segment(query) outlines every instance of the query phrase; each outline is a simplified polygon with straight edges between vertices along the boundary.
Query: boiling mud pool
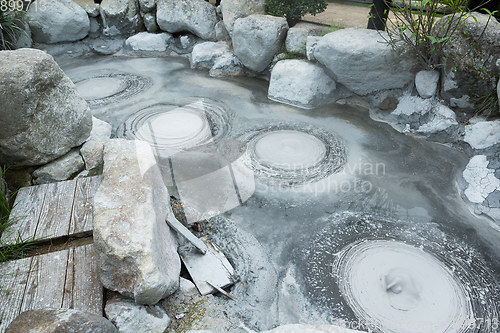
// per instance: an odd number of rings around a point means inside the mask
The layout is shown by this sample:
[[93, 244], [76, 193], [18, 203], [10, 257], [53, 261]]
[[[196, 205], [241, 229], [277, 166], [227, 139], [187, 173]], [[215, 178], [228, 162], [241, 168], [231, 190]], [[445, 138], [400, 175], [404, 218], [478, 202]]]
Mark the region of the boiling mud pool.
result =
[[499, 332], [499, 277], [500, 229], [488, 220], [471, 214], [460, 197], [455, 181], [467, 162], [467, 157], [460, 152], [442, 145], [412, 139], [394, 131], [387, 125], [372, 121], [364, 108], [334, 104], [307, 111], [269, 101], [266, 96], [268, 83], [256, 79], [238, 78], [216, 79], [203, 72], [190, 70], [187, 60], [180, 58], [150, 58], [93, 57], [61, 61], [61, 66], [75, 83], [97, 117], [112, 124], [118, 137], [147, 140], [155, 150], [167, 186], [186, 203], [188, 222], [223, 214], [259, 240], [269, 256], [279, 276], [276, 297], [280, 323], [337, 324], [378, 332]]

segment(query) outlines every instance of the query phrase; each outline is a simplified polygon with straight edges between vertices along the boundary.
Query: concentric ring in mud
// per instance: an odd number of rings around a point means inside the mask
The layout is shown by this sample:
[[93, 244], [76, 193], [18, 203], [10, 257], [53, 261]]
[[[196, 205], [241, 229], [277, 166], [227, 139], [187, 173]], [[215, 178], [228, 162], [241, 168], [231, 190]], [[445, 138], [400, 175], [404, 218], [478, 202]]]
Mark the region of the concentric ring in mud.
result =
[[78, 80], [74, 82], [82, 97], [84, 98], [91, 108], [108, 105], [112, 103], [116, 103], [136, 95], [150, 88], [152, 84], [151, 80], [145, 77], [128, 73], [97, 73], [86, 78]]
[[249, 165], [246, 166], [251, 168], [257, 177], [258, 181], [275, 186], [291, 186], [315, 182], [341, 170], [346, 162], [346, 150], [343, 142], [336, 134], [309, 124], [287, 124], [283, 123], [264, 127], [257, 128], [243, 135], [240, 139], [248, 143]]
[[466, 243], [455, 236], [445, 234], [433, 223], [411, 223], [376, 217], [345, 214], [330, 219], [328, 224], [314, 237], [309, 248], [304, 251], [303, 262], [305, 266], [303, 270], [307, 296], [319, 310], [337, 318], [351, 311], [355, 317], [347, 320], [354, 320], [375, 332], [445, 333], [497, 332], [500, 325], [498, 321], [498, 308], [500, 304], [498, 268], [484, 258], [475, 245]]
[[155, 149], [172, 154], [187, 149], [212, 143], [226, 136], [230, 128], [234, 113], [215, 102], [204, 98], [191, 98], [184, 100], [152, 105], [140, 110], [133, 114], [118, 127], [117, 133], [118, 137], [148, 141]]

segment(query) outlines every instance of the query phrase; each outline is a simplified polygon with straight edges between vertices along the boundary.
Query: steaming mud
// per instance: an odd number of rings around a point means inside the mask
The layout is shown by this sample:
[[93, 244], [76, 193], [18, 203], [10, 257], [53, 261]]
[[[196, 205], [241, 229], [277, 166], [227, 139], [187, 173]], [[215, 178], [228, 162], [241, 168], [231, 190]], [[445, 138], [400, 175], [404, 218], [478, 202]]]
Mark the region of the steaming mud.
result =
[[308, 183], [320, 180], [342, 169], [346, 161], [346, 154], [345, 147], [341, 139], [334, 133], [309, 124], [288, 124], [282, 123], [274, 125], [254, 128], [241, 136], [240, 140], [247, 142], [249, 159], [247, 167], [253, 170], [259, 182], [280, 186], [290, 186]]
[[72, 78], [82, 97], [84, 98], [91, 108], [99, 107], [119, 102], [126, 99], [139, 94], [144, 91], [150, 88], [152, 84], [151, 80], [144, 76], [127, 73], [99, 71], [87, 73], [84, 77]]
[[233, 113], [222, 106], [208, 99], [197, 99], [193, 98], [180, 101], [175, 101], [171, 103], [157, 104], [142, 109], [128, 117], [118, 128], [116, 136], [131, 139], [137, 139], [147, 141], [158, 151], [165, 152], [170, 155], [193, 147], [201, 146], [216, 142], [226, 136], [230, 129]]
[[499, 294], [498, 268], [490, 265], [475, 246], [442, 231], [433, 223], [420, 223], [412, 221], [400, 221], [370, 216], [360, 216], [346, 213], [329, 219], [327, 225], [314, 237], [309, 248], [304, 251], [304, 277], [307, 295], [315, 306], [337, 319], [351, 312], [361, 328], [368, 328], [376, 332], [412, 332], [454, 333], [477, 332], [497, 332], [499, 327], [498, 318]]

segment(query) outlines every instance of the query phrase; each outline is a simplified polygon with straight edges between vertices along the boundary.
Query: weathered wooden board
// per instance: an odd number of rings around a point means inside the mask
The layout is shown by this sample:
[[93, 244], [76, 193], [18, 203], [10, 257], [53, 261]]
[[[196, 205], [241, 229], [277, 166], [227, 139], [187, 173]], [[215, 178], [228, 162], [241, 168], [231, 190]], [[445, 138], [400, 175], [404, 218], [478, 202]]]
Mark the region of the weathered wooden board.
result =
[[32, 258], [23, 259], [0, 264], [0, 332], [4, 332], [7, 327], [17, 316], [19, 314], [29, 274]]
[[2, 234], [2, 242], [6, 244], [14, 243], [19, 234], [23, 240], [31, 237], [37, 239], [42, 238], [52, 238], [92, 232], [92, 207], [93, 197], [102, 180], [102, 176], [96, 176], [68, 181], [23, 188], [19, 191], [11, 217], [17, 221]]
[[71, 180], [49, 184], [46, 191], [45, 198], [36, 230], [35, 235], [36, 238], [53, 238], [68, 235], [69, 229], [69, 222], [71, 218], [71, 212], [74, 200], [74, 197], [77, 180]]
[[70, 249], [66, 281], [66, 285], [64, 289], [63, 308], [71, 308], [99, 315], [103, 314], [103, 287], [98, 278], [93, 244]]
[[9, 323], [18, 315], [24, 311], [48, 307], [77, 309], [90, 313], [103, 315], [103, 288], [96, 273], [96, 269], [93, 244], [79, 247], [0, 264], [0, 286], [4, 291], [0, 291], [0, 333], [4, 332]]

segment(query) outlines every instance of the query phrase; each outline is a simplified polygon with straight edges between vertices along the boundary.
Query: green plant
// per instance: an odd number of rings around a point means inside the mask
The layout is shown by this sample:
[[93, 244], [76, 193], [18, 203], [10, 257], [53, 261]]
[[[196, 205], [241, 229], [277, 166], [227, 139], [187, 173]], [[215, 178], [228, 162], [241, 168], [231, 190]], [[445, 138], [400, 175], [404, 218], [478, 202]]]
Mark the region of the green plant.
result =
[[25, 11], [14, 8], [7, 6], [2, 6], [0, 9], [0, 50], [5, 50], [14, 49], [17, 41], [21, 35], [26, 33], [23, 28], [25, 27]]
[[344, 29], [344, 25], [342, 23], [338, 23], [332, 22], [332, 23], [328, 29], [327, 27], [323, 28], [319, 34], [319, 36], [324, 36], [329, 33], [339, 30]]
[[[465, 19], [471, 17], [477, 22], [477, 19], [471, 14], [471, 10], [463, 6], [463, 0], [448, 0], [444, 1], [434, 0], [422, 0], [418, 6], [413, 6], [413, 2], [409, 0], [403, 0], [389, 10], [394, 14], [394, 20], [386, 12], [382, 13], [381, 17], [386, 17], [387, 37], [382, 35], [393, 49], [397, 50], [401, 50], [409, 46], [416, 56], [417, 60], [424, 68], [435, 69], [441, 67], [440, 57], [445, 46], [449, 43], [453, 43], [453, 37], [458, 33], [465, 33], [466, 27]], [[442, 11], [450, 12], [451, 14], [440, 19]], [[494, 14], [486, 10], [490, 16]], [[472, 51], [472, 47], [468, 52]]]
[[315, 15], [324, 11], [327, 7], [326, 0], [269, 0], [266, 5], [266, 13], [270, 15], [282, 17], [286, 18], [289, 26], [291, 27], [298, 23], [303, 16], [308, 13]]

